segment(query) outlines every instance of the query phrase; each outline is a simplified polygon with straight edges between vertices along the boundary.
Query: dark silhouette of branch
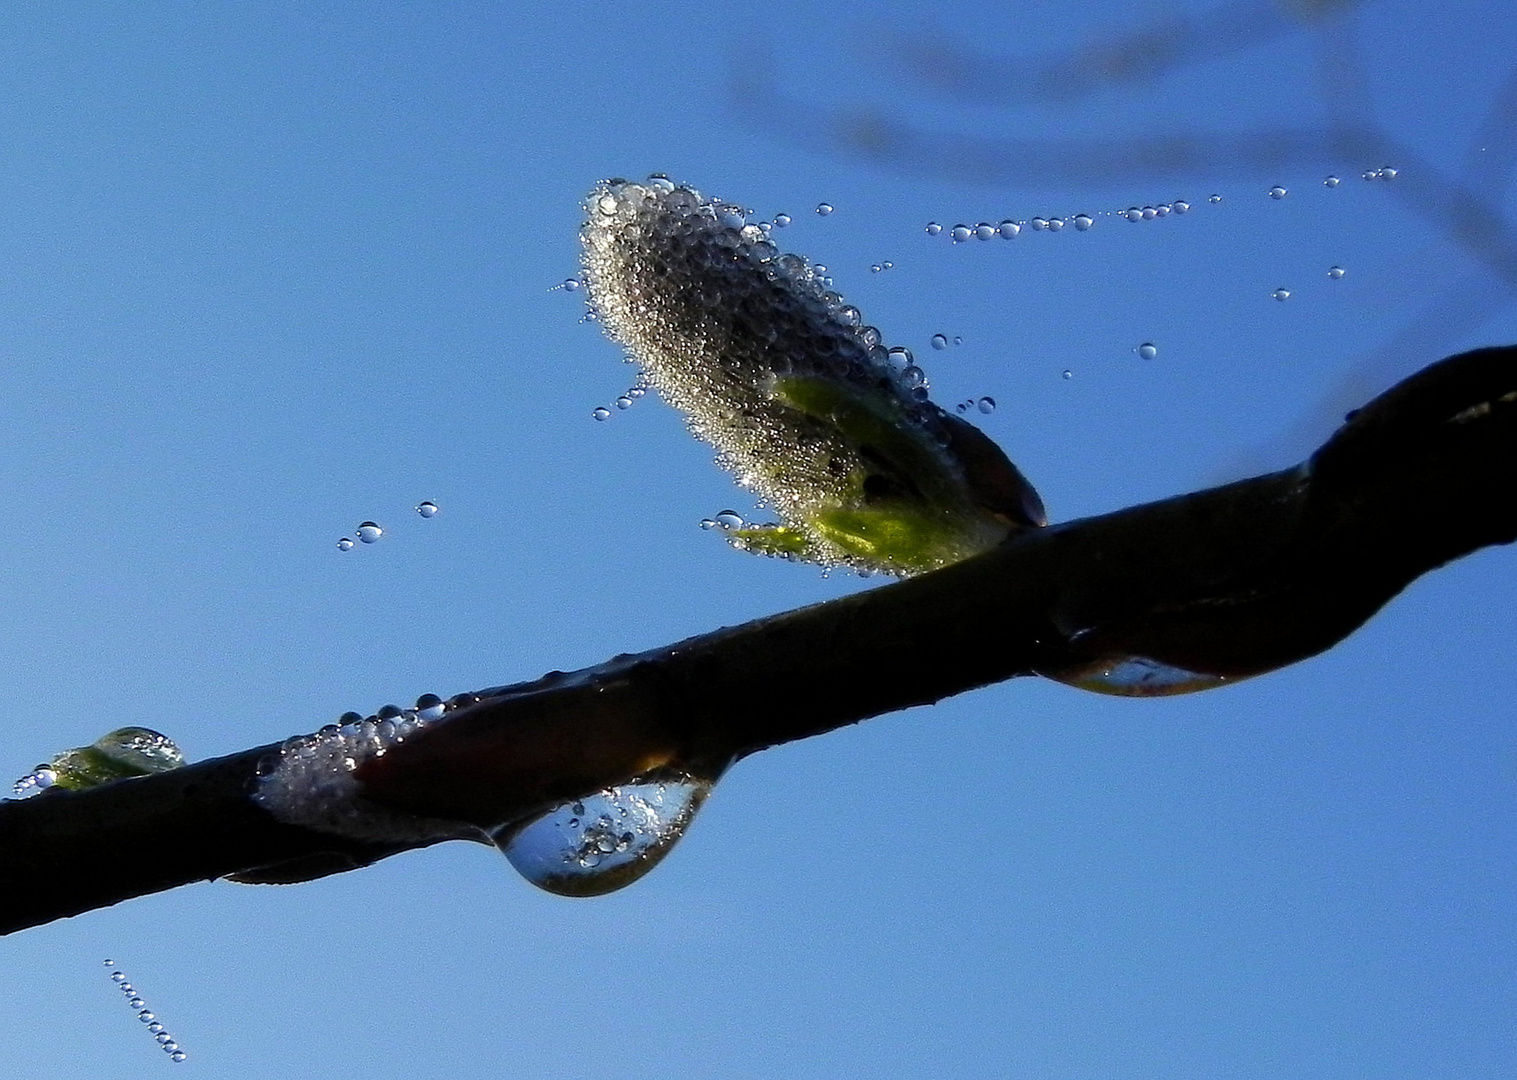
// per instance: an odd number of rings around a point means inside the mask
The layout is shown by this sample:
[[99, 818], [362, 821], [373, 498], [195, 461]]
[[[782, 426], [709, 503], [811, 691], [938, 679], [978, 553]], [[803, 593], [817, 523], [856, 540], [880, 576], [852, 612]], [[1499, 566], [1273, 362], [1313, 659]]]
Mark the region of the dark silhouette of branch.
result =
[[[733, 627], [572, 673], [466, 696], [444, 719], [357, 769], [363, 800], [388, 811], [456, 822], [455, 838], [485, 839], [484, 831], [668, 765], [708, 774], [759, 750], [1024, 674], [1065, 676], [1136, 658], [1222, 681], [1255, 675], [1318, 653], [1342, 639], [1419, 575], [1481, 547], [1517, 540], [1517, 346], [1467, 352], [1431, 365], [1362, 408], [1302, 466], [1102, 516], [1023, 532], [986, 554], [886, 587]], [[197, 880], [298, 881], [355, 868], [436, 840], [356, 841], [274, 820], [249, 794], [281, 749], [273, 744], [144, 778], [0, 804], [0, 932], [9, 932]]]

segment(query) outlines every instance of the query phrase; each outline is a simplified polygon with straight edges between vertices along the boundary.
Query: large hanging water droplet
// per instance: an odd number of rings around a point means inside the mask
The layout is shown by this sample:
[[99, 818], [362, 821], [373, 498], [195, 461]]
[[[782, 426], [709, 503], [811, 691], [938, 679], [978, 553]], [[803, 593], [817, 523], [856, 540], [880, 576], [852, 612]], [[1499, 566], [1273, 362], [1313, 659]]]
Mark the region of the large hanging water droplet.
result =
[[372, 521], [363, 521], [356, 530], [356, 537], [365, 544], [372, 544], [378, 541], [383, 534], [382, 528], [376, 523]]
[[663, 859], [683, 835], [712, 788], [712, 781], [672, 772], [666, 776], [611, 787], [577, 801], [567, 802], [531, 821], [501, 827], [492, 838], [516, 870], [532, 884], [559, 895], [581, 897], [601, 895], [622, 888], [643, 876]]

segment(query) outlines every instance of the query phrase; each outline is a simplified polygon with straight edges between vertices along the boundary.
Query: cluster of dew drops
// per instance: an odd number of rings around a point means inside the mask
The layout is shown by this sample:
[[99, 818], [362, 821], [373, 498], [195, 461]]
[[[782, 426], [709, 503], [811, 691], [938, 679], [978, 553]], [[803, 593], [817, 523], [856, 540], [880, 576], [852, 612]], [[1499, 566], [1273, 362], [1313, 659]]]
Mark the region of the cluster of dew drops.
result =
[[[1013, 240], [1025, 231], [1057, 233], [1071, 226], [1075, 232], [1088, 232], [1102, 219], [1121, 219], [1134, 224], [1188, 214], [1193, 205], [1183, 198], [1170, 202], [1131, 206], [1095, 212], [1031, 217], [1027, 219], [1006, 218], [999, 222], [957, 223], [950, 228], [937, 221], [929, 221], [923, 229], [929, 237], [945, 236], [954, 244], [997, 239]], [[921, 372], [907, 349], [892, 349], [891, 361], [909, 378]], [[648, 391], [641, 381], [613, 400], [615, 410], [627, 410]], [[987, 415], [995, 410], [994, 398], [982, 397], [957, 403], [956, 410], [961, 414], [975, 409]], [[1364, 181], [1387, 181], [1395, 179], [1399, 170], [1389, 165], [1362, 171]], [[757, 223], [764, 232], [791, 225], [791, 215], [777, 212], [772, 221]], [[1142, 360], [1154, 360], [1159, 354], [1158, 345], [1146, 340], [1133, 349]], [[580, 280], [571, 276], [552, 288], [572, 293], [583, 287]], [[614, 414], [610, 406], [596, 406], [590, 415], [597, 421], [608, 421]], [[1288, 197], [1289, 189], [1278, 183], [1267, 190], [1268, 198], [1278, 201]], [[1270, 297], [1279, 303], [1291, 299], [1292, 291], [1283, 285], [1272, 290]], [[1336, 281], [1346, 277], [1346, 269], [1336, 264], [1327, 269], [1327, 278]], [[732, 528], [742, 524], [740, 518], [735, 526], [723, 524], [718, 518], [702, 520], [702, 528]], [[881, 273], [895, 267], [891, 260], [882, 260], [869, 266], [872, 273]], [[932, 336], [932, 348], [940, 350], [948, 347], [949, 337], [940, 333]], [[819, 217], [831, 216], [835, 207], [823, 201], [814, 208]], [[1336, 190], [1342, 182], [1338, 175], [1329, 175], [1323, 179], [1323, 187]], [[1223, 195], [1213, 193], [1206, 201], [1213, 206], [1223, 203]], [[1063, 369], [1062, 378], [1067, 381], [1075, 377], [1072, 369]], [[815, 271], [825, 274], [827, 268], [818, 264]], [[925, 374], [917, 385], [926, 390]], [[963, 340], [956, 336], [951, 341], [957, 346]], [[346, 538], [340, 544], [352, 545]]]
[[[172, 1061], [178, 1063], [186, 1060], [187, 1055], [149, 1008], [134, 986], [128, 981], [125, 973], [119, 970], [113, 970], [110, 975], [110, 979], [124, 995], [130, 1008], [136, 1011], [138, 1020], [147, 1025], [147, 1029], [164, 1052], [168, 1053]], [[102, 963], [107, 969], [115, 968], [115, 960], [106, 958]]]
[[[345, 552], [353, 550], [358, 543], [374, 544], [383, 536], [384, 530], [379, 524], [371, 520], [365, 520], [358, 525], [355, 531], [355, 538], [344, 536], [337, 541], [338, 550]], [[425, 500], [414, 507], [417, 514], [424, 519], [433, 519], [441, 510], [432, 500]]]

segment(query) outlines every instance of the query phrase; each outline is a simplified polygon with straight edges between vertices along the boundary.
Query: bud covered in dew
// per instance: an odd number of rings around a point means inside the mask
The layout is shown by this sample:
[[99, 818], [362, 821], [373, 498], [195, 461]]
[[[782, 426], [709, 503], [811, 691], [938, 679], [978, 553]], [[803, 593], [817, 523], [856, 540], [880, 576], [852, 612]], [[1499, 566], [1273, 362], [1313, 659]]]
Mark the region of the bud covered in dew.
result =
[[656, 175], [642, 184], [613, 179], [596, 186], [585, 203], [581, 278], [597, 319], [666, 400], [684, 413], [693, 434], [716, 447], [719, 463], [780, 515], [780, 523], [731, 529], [728, 537], [740, 548], [824, 564], [906, 575], [940, 567], [991, 548], [1017, 529], [1046, 523], [1039, 496], [995, 443], [971, 425], [927, 400], [923, 374], [904, 350], [891, 350], [803, 256], [781, 252], [743, 210]]

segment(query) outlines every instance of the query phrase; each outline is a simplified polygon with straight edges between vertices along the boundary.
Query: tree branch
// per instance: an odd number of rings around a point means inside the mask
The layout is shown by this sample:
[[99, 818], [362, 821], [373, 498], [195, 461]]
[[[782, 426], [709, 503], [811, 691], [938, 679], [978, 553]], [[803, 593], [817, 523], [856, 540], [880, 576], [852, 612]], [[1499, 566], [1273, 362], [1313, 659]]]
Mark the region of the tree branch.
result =
[[[1468, 352], [1431, 365], [1363, 408], [1301, 467], [1097, 517], [1019, 533], [991, 552], [897, 584], [722, 630], [576, 672], [483, 692], [356, 772], [365, 801], [389, 810], [464, 823], [458, 835], [516, 820], [667, 765], [709, 773], [753, 752], [1020, 675], [1043, 674], [1090, 686], [1129, 659], [1196, 677], [1185, 689], [1254, 675], [1318, 653], [1342, 639], [1420, 574], [1481, 547], [1517, 539], [1517, 346]], [[250, 797], [260, 770], [278, 759], [272, 744], [148, 777], [0, 804], [0, 932], [6, 933], [186, 883], [236, 874], [245, 881], [295, 881], [355, 868], [429, 841], [361, 842], [277, 821]]]

